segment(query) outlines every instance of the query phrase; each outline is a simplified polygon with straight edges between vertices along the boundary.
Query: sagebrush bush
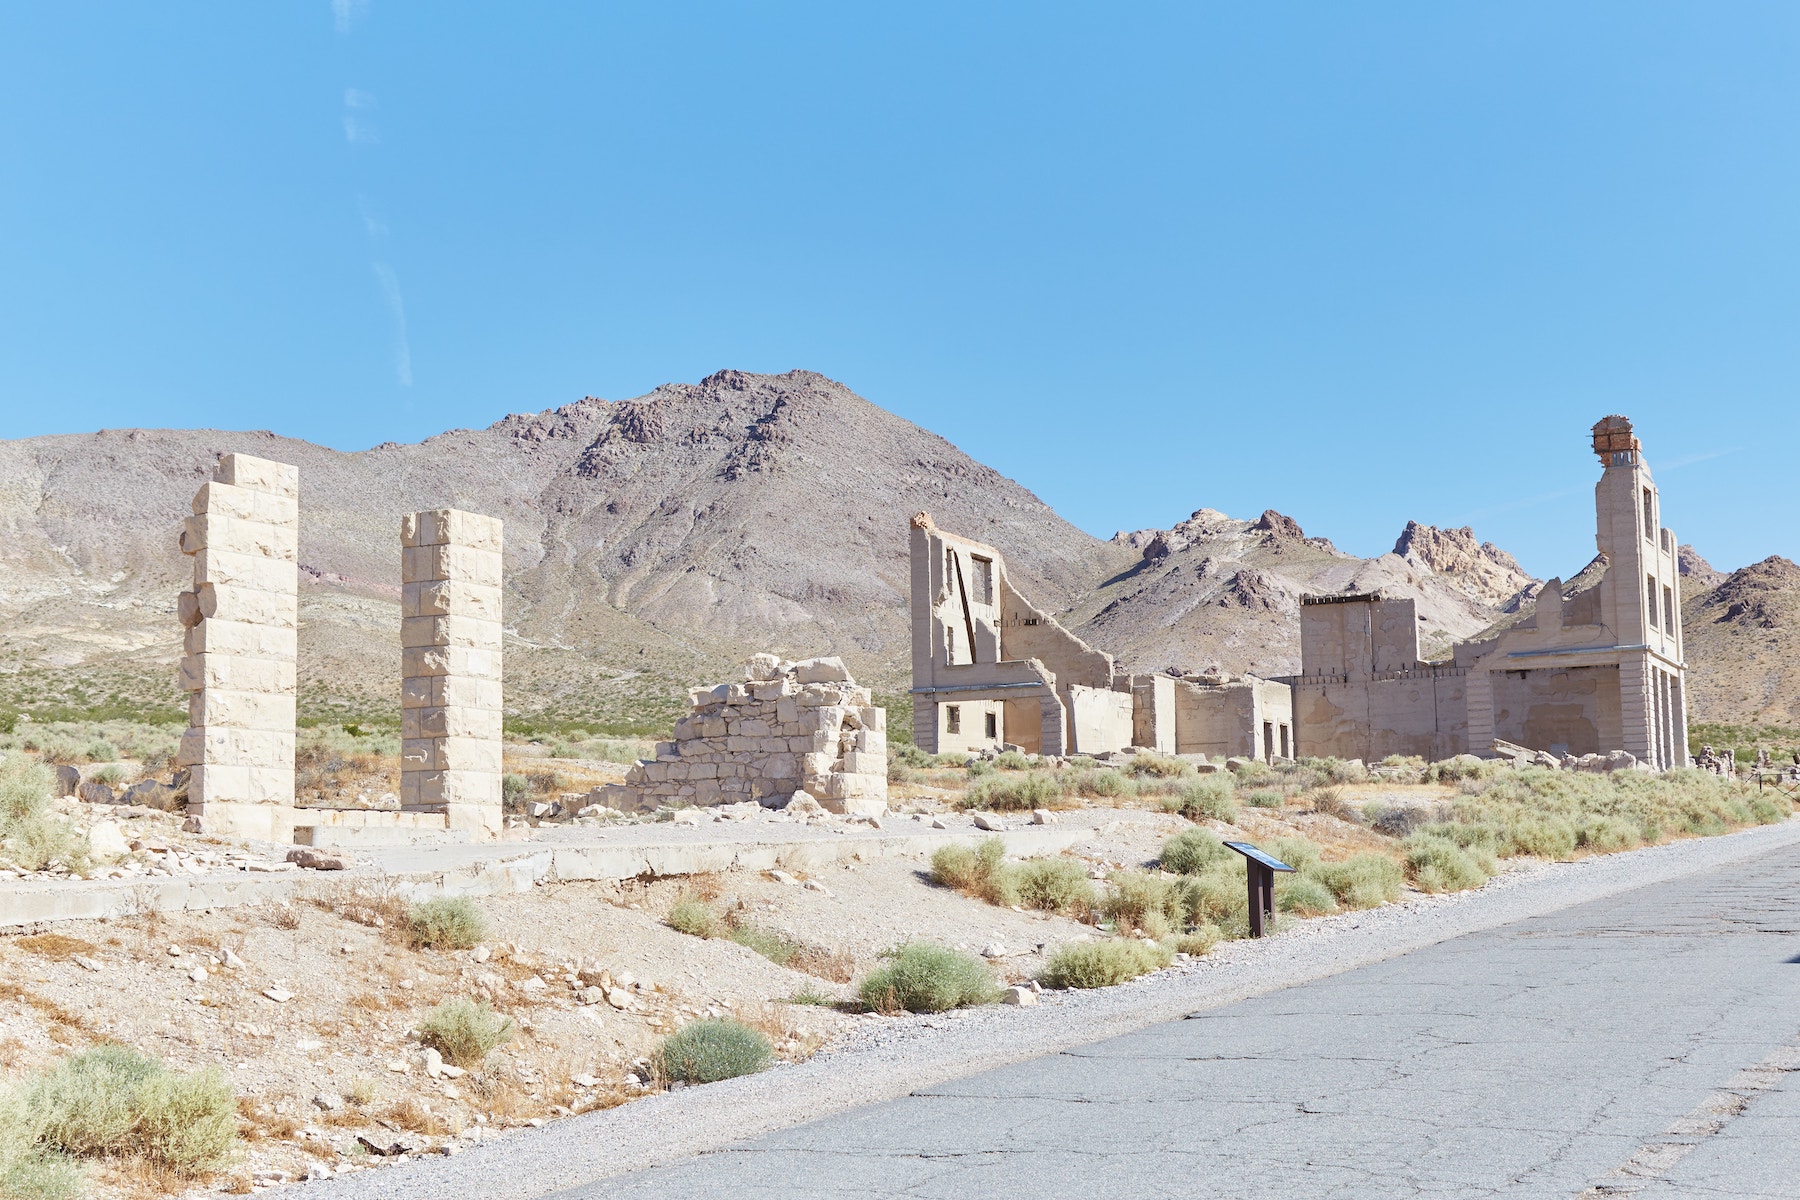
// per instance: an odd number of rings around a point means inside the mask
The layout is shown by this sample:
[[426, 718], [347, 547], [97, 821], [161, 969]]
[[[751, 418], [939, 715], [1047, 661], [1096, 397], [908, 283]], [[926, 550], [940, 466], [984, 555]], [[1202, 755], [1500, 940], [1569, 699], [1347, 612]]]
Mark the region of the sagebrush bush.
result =
[[1086, 989], [1113, 986], [1170, 964], [1174, 951], [1159, 945], [1153, 946], [1136, 939], [1112, 938], [1066, 943], [1052, 953], [1038, 979], [1045, 987]]
[[871, 1010], [881, 1012], [940, 1012], [953, 1008], [992, 1002], [999, 995], [988, 967], [972, 954], [932, 943], [911, 942], [890, 953], [888, 962], [869, 973], [857, 990], [862, 1003]]
[[729, 1017], [693, 1021], [665, 1039], [652, 1057], [653, 1069], [658, 1077], [667, 1081], [695, 1084], [710, 1083], [758, 1072], [766, 1068], [772, 1060], [772, 1045], [763, 1033]]
[[429, 1013], [419, 1027], [424, 1043], [438, 1050], [443, 1058], [455, 1065], [470, 1069], [478, 1067], [493, 1050], [510, 1039], [515, 1034], [515, 1024], [510, 1018], [495, 1012], [484, 1002], [476, 1003], [460, 999], [440, 1003]]
[[1400, 865], [1387, 856], [1366, 851], [1341, 862], [1321, 862], [1308, 871], [1329, 889], [1340, 904], [1351, 909], [1364, 909], [1397, 900], [1402, 893], [1405, 875]]
[[8, 753], [0, 764], [0, 856], [28, 871], [38, 871], [57, 863], [77, 874], [88, 869], [88, 842], [76, 834], [72, 825], [49, 807], [53, 779], [48, 769], [17, 753]]
[[1010, 868], [1019, 903], [1027, 907], [1065, 914], [1079, 918], [1086, 916], [1094, 907], [1095, 891], [1086, 869], [1078, 862], [1064, 857], [1051, 857], [1027, 861]]
[[1229, 823], [1237, 817], [1237, 806], [1235, 800], [1236, 783], [1232, 775], [1224, 771], [1181, 780], [1174, 791], [1162, 797], [1161, 804], [1166, 810], [1179, 812], [1190, 820], [1211, 819]]
[[1111, 798], [1131, 795], [1135, 790], [1133, 782], [1116, 769], [1087, 766], [1068, 770], [1063, 776], [1062, 785], [1068, 794], [1089, 798]]
[[677, 897], [670, 910], [667, 925], [678, 932], [702, 938], [714, 938], [724, 932], [725, 924], [720, 915], [704, 901], [688, 896]]
[[409, 906], [407, 917], [407, 935], [413, 945], [420, 948], [443, 949], [469, 949], [480, 943], [487, 933], [487, 921], [473, 900], [465, 896], [452, 897], [437, 897]]
[[1047, 772], [1035, 771], [1022, 775], [987, 774], [981, 777], [965, 792], [959, 803], [965, 809], [997, 811], [1022, 811], [1060, 806], [1064, 801], [1064, 793], [1059, 779]]
[[1021, 752], [1008, 750], [997, 755], [993, 761], [993, 765], [999, 770], [1022, 771], [1030, 769], [1032, 765], [1029, 759]]
[[1177, 935], [1172, 939], [1171, 946], [1174, 951], [1196, 957], [1203, 956], [1216, 946], [1223, 937], [1222, 931], [1216, 926], [1211, 924], [1201, 924], [1191, 931]]
[[1198, 874], [1213, 864], [1234, 861], [1236, 854], [1224, 846], [1219, 838], [1207, 830], [1195, 828], [1186, 830], [1165, 842], [1160, 853], [1160, 861], [1164, 870], [1180, 874]]
[[997, 905], [1010, 906], [1019, 902], [1016, 873], [1008, 869], [1005, 859], [1005, 840], [997, 836], [984, 840], [973, 847], [955, 844], [941, 847], [932, 855], [932, 878], [934, 882]]
[[1335, 784], [1358, 783], [1368, 781], [1368, 772], [1365, 766], [1359, 762], [1332, 757], [1322, 758], [1301, 758], [1298, 765], [1318, 775], [1324, 782]]
[[1126, 771], [1135, 776], [1149, 776], [1163, 778], [1176, 778], [1193, 774], [1194, 770], [1192, 765], [1178, 758], [1149, 753], [1140, 753], [1131, 757], [1126, 767]]
[[1270, 809], [1277, 809], [1283, 807], [1285, 798], [1282, 792], [1269, 789], [1257, 789], [1244, 794], [1244, 803], [1251, 807]]
[[1298, 872], [1293, 874], [1281, 874], [1277, 876], [1274, 898], [1277, 910], [1303, 917], [1325, 915], [1339, 911], [1332, 890], [1323, 882], [1310, 873]]
[[37, 1121], [41, 1148], [74, 1157], [141, 1157], [183, 1176], [199, 1175], [222, 1165], [236, 1143], [236, 1101], [227, 1078], [216, 1066], [189, 1073], [173, 1072], [157, 1060], [122, 1045], [102, 1045], [72, 1056], [36, 1078], [27, 1088], [26, 1101]]
[[1487, 881], [1488, 874], [1465, 849], [1449, 838], [1436, 834], [1421, 831], [1408, 837], [1404, 843], [1406, 854], [1406, 873], [1420, 890], [1428, 892], [1449, 892], [1478, 887]]

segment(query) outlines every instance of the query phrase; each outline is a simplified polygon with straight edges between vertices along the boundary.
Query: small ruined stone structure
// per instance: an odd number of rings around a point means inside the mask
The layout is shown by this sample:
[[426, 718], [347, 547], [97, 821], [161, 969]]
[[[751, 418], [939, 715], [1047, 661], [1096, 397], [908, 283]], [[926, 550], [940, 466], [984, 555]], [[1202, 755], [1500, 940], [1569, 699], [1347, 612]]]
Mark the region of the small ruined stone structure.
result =
[[450, 508], [405, 515], [402, 524], [402, 810], [443, 815], [449, 829], [494, 832], [502, 827], [502, 521]]
[[746, 681], [690, 690], [691, 713], [676, 722], [672, 740], [659, 742], [655, 759], [639, 761], [623, 783], [600, 788], [596, 800], [623, 811], [651, 811], [666, 804], [717, 805], [752, 800], [779, 807], [800, 792], [811, 796], [830, 812], [879, 815], [887, 809], [886, 711], [873, 704], [869, 690], [856, 684], [839, 658], [817, 658], [794, 663], [761, 653], [750, 660]]
[[1447, 662], [1421, 661], [1414, 601], [1375, 593], [1310, 596], [1302, 598], [1302, 672], [1293, 681], [1300, 753], [1375, 760], [1393, 753], [1441, 760], [1461, 753], [1492, 754], [1497, 740], [1561, 758], [1623, 751], [1656, 770], [1688, 763], [1676, 537], [1661, 521], [1660, 497], [1629, 420], [1608, 415], [1592, 428], [1592, 446], [1604, 469], [1596, 488], [1598, 556], [1572, 581], [1549, 580], [1539, 592], [1533, 608], [1456, 647]]
[[195, 496], [179, 548], [194, 559], [193, 588], [179, 594], [178, 613], [186, 632], [180, 679], [189, 696], [189, 728], [182, 737], [178, 761], [189, 770], [189, 810], [206, 832], [286, 841], [292, 834], [294, 810], [298, 511], [298, 468], [242, 454], [226, 454]]
[[1042, 755], [1103, 754], [1135, 746], [1162, 752], [1254, 756], [1292, 756], [1290, 693], [1286, 687], [1250, 677], [1129, 674], [1117, 671], [1112, 656], [1089, 647], [1015, 590], [998, 550], [939, 529], [928, 514], [919, 513], [911, 521], [911, 598], [915, 743], [933, 753], [973, 751], [1008, 744]]

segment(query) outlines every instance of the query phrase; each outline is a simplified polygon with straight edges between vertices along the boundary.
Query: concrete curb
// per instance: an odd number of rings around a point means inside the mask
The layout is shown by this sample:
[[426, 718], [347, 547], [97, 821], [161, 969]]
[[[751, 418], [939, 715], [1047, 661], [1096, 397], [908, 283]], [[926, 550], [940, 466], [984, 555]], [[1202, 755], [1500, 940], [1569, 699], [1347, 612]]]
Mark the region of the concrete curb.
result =
[[1036, 1008], [975, 1010], [929, 1018], [870, 1019], [886, 1037], [867, 1037], [798, 1065], [699, 1088], [657, 1095], [614, 1109], [567, 1119], [467, 1150], [463, 1154], [347, 1176], [322, 1185], [329, 1195], [345, 1199], [476, 1195], [493, 1200], [527, 1200], [583, 1194], [601, 1179], [698, 1155], [752, 1137], [912, 1093], [1002, 1066], [1086, 1045], [1205, 1010], [1341, 973], [1465, 935], [1800, 845], [1800, 818], [1777, 825], [1566, 863], [1534, 865], [1497, 878], [1479, 891], [1411, 900], [1373, 910], [1310, 921], [1262, 942], [1231, 942], [1199, 962], [1102, 992], [1051, 994]]
[[[440, 895], [484, 896], [525, 892], [538, 885], [684, 875], [710, 871], [786, 869], [805, 873], [847, 859], [914, 855], [947, 843], [967, 842], [995, 835], [965, 830], [900, 829], [828, 836], [814, 829], [798, 829], [786, 838], [759, 830], [730, 830], [752, 836], [708, 838], [705, 827], [666, 840], [650, 835], [615, 838], [609, 842], [385, 847], [364, 853], [370, 863], [345, 872], [221, 873], [192, 877], [142, 877], [128, 880], [12, 881], [0, 885], [0, 929], [78, 920], [242, 907], [295, 899], [338, 887], [359, 885], [390, 889], [409, 901]], [[1021, 856], [1059, 853], [1094, 833], [1085, 827], [1030, 826], [1003, 831], [1009, 852]]]

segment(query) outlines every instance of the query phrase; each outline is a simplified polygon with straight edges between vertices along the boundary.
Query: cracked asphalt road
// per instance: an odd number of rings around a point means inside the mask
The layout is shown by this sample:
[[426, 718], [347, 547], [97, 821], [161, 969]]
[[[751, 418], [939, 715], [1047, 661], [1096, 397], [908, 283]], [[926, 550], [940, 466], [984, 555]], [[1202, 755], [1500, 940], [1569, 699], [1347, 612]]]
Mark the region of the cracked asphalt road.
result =
[[1711, 873], [1695, 874], [1452, 939], [1401, 956], [1093, 1044], [995, 1070], [653, 1168], [558, 1192], [564, 1199], [731, 1197], [1172, 1197], [1645, 1196], [1800, 1197], [1800, 847], [1787, 846]]

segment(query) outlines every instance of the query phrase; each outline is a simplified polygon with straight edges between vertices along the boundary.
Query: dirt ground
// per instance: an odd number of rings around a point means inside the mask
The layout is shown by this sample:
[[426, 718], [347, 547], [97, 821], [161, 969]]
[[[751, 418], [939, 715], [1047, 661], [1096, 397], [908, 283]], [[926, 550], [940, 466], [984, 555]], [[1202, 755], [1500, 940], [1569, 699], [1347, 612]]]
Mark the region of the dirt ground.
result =
[[[781, 1058], [802, 1059], [861, 1022], [899, 1019], [853, 1012], [854, 983], [892, 946], [918, 937], [986, 953], [1002, 982], [1028, 982], [1058, 945], [1096, 931], [1067, 917], [996, 907], [931, 884], [923, 850], [917, 856], [848, 862], [793, 881], [747, 872], [659, 880], [551, 885], [477, 901], [491, 934], [476, 950], [418, 950], [404, 942], [398, 904], [351, 884], [319, 890], [316, 899], [248, 909], [64, 923], [0, 939], [0, 1056], [14, 1079], [102, 1039], [136, 1046], [183, 1070], [216, 1064], [226, 1069], [239, 1096], [245, 1141], [242, 1159], [206, 1187], [241, 1194], [313, 1175], [359, 1170], [419, 1154], [452, 1152], [522, 1125], [628, 1101], [646, 1091], [648, 1059], [662, 1037], [696, 1017], [733, 1014], [768, 1032]], [[1089, 832], [1070, 852], [1094, 873], [1153, 864], [1164, 841], [1191, 824], [1148, 801], [1097, 802], [1058, 813], [1061, 824]], [[466, 1076], [428, 1076], [416, 1030], [434, 1004], [456, 998], [485, 1000], [517, 1022], [517, 1035]], [[1395, 844], [1365, 828], [1322, 813], [1245, 807], [1235, 824], [1204, 823], [1221, 835], [1259, 839], [1299, 832], [1323, 845], [1330, 858]], [[809, 973], [780, 966], [736, 942], [678, 934], [664, 920], [680, 897], [695, 897], [806, 948]], [[142, 813], [123, 822], [128, 837], [144, 846], [125, 865], [172, 873], [203, 854], [222, 860], [246, 850], [179, 832], [177, 817]], [[97, 1196], [137, 1196], [179, 1190], [179, 1182], [103, 1165], [93, 1176]], [[895, 790], [901, 820], [942, 809], [951, 792], [925, 781]], [[1426, 803], [1440, 790], [1382, 785], [1382, 791]], [[616, 990], [623, 1009], [590, 991], [596, 984]]]

